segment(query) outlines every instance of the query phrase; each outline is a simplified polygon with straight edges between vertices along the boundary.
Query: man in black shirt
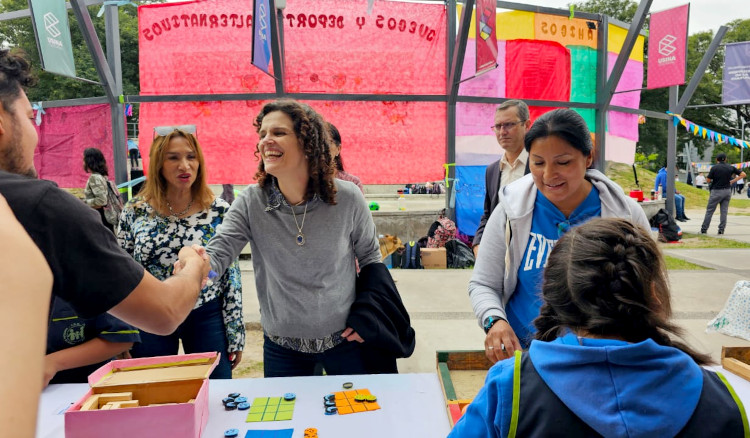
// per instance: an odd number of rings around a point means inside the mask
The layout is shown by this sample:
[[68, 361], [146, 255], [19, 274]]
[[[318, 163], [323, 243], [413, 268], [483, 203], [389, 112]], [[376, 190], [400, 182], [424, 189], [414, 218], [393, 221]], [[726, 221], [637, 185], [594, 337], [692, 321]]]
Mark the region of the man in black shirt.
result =
[[[43, 254], [53, 274], [53, 294], [65, 300], [83, 317], [91, 317], [106, 312], [130, 324], [152, 333], [166, 335], [172, 333], [194, 307], [203, 282], [207, 277], [210, 267], [203, 249], [183, 248], [179, 254], [182, 270], [163, 282], [156, 279], [119, 247], [114, 235], [104, 227], [98, 214], [72, 195], [58, 188], [53, 182], [36, 179], [33, 158], [38, 139], [33, 123], [34, 113], [23, 88], [34, 84], [28, 62], [23, 55], [0, 49], [0, 191], [18, 220]], [[3, 290], [2, 293], [24, 293], [23, 290]]]
[[717, 164], [712, 166], [706, 179], [709, 184], [710, 190], [710, 196], [708, 202], [704, 219], [701, 228], [701, 233], [706, 234], [708, 229], [717, 205], [720, 205], [720, 222], [718, 228], [718, 234], [724, 234], [725, 230], [730, 199], [732, 194], [731, 185], [738, 180], [746, 176], [745, 172], [741, 171], [734, 167], [726, 163], [726, 154], [721, 153], [716, 156]]

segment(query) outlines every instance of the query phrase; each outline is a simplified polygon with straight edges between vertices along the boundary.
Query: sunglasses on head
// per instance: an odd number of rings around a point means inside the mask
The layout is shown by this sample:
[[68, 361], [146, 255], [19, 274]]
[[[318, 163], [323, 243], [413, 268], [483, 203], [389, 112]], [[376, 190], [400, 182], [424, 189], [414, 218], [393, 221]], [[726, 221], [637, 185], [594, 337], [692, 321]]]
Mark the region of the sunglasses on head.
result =
[[160, 126], [154, 127], [154, 139], [158, 136], [166, 136], [176, 131], [181, 132], [188, 134], [196, 135], [197, 131], [196, 125], [171, 125], [167, 126]]

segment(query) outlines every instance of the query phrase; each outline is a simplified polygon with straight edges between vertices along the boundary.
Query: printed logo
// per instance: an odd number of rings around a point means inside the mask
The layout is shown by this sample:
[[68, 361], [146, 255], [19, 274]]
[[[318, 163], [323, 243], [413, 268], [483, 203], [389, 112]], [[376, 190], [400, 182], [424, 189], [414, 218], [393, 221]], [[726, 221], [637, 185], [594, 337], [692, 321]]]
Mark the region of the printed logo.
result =
[[672, 44], [678, 39], [674, 36], [667, 33], [658, 43], [658, 53], [663, 56], [657, 59], [658, 64], [669, 64], [676, 61], [676, 56], [672, 54], [678, 49]]
[[52, 12], [49, 12], [43, 16], [45, 28], [51, 37], [56, 38], [60, 36], [61, 34], [60, 30], [57, 28], [57, 24], [59, 24], [59, 20], [57, 18]]
[[79, 323], [73, 323], [64, 330], [63, 334], [63, 338], [65, 342], [71, 345], [75, 345], [83, 342], [85, 338], [84, 333], [85, 324]]

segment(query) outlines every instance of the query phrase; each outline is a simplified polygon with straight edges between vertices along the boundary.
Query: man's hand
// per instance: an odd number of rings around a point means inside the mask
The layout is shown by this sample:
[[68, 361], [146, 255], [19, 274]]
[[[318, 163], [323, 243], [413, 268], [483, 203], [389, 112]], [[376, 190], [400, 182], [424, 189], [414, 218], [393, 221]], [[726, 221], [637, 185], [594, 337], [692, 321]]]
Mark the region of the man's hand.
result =
[[208, 279], [208, 274], [211, 268], [210, 263], [210, 257], [207, 253], [204, 247], [197, 245], [193, 245], [189, 247], [186, 246], [181, 249], [178, 255], [180, 267], [174, 266], [174, 273], [176, 274], [186, 267], [190, 263], [201, 263], [201, 272], [203, 280], [202, 287], [204, 286]]
[[341, 334], [341, 336], [347, 339], [347, 341], [356, 341], [360, 343], [363, 343], [364, 341], [360, 336], [353, 328], [349, 327], [347, 327]]
[[498, 320], [492, 327], [487, 334], [485, 341], [485, 352], [486, 356], [492, 363], [496, 363], [497, 361], [513, 357], [515, 350], [521, 350], [520, 342], [512, 329], [506, 320]]

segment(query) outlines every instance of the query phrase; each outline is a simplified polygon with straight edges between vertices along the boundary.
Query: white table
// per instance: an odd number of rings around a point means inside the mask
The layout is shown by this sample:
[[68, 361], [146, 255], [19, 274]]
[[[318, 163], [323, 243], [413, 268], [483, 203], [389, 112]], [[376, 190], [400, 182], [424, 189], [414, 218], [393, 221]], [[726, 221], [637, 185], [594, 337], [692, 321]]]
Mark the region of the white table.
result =
[[[436, 374], [400, 374], [394, 375], [332, 376], [255, 379], [210, 380], [209, 402], [210, 410], [208, 423], [202, 437], [207, 438], [222, 437], [225, 430], [235, 428], [240, 430], [239, 438], [243, 438], [247, 430], [282, 429], [294, 428], [293, 438], [303, 437], [304, 428], [317, 427], [320, 438], [347, 437], [371, 437], [386, 438], [409, 437], [445, 437], [450, 430], [443, 394]], [[86, 392], [88, 384], [66, 384], [62, 385], [51, 385], [43, 391], [39, 407], [37, 425], [37, 438], [64, 438], [64, 410]], [[297, 398], [292, 421], [245, 423], [246, 411], [226, 411], [220, 401], [230, 392], [239, 392], [251, 402], [256, 397], [282, 396], [289, 391], [295, 393]], [[367, 388], [377, 397], [381, 410], [345, 415], [324, 415], [323, 395], [342, 390], [343, 382], [352, 382], [355, 388]], [[750, 382], [742, 381], [748, 384], [746, 392], [750, 395]]]

